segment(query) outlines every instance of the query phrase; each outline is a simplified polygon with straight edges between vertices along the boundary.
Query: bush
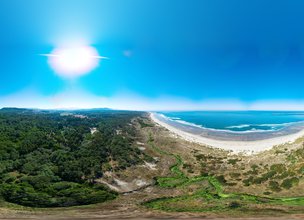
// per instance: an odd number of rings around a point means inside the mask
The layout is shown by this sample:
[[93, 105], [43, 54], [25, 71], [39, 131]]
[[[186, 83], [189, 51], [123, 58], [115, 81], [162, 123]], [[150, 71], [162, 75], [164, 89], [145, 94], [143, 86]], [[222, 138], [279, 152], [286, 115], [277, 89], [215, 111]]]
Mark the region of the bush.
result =
[[241, 207], [241, 204], [239, 202], [233, 201], [234, 202], [230, 202], [228, 206], [228, 207], [233, 209]]
[[294, 185], [298, 184], [299, 180], [297, 177], [292, 177], [294, 178], [290, 178], [284, 179], [281, 185], [281, 187], [286, 188], [284, 189], [289, 189], [293, 187], [293, 185]]
[[230, 164], [234, 165], [240, 160], [236, 159], [229, 159], [228, 162], [228, 164]]
[[269, 188], [273, 191], [277, 192], [281, 191], [281, 189], [279, 183], [275, 181], [270, 181], [269, 184]]
[[110, 191], [103, 187], [83, 185], [75, 183], [67, 182], [60, 182], [53, 184], [44, 190], [37, 190], [31, 185], [27, 183], [23, 182], [23, 183], [7, 185], [9, 184], [2, 185], [2, 194], [5, 200], [14, 203], [21, 205], [33, 207], [58, 207], [90, 204], [103, 202], [109, 200], [113, 199], [118, 195], [115, 193]]
[[216, 176], [216, 179], [222, 184], [226, 184], [227, 181], [226, 180], [224, 176], [222, 175], [218, 175], [220, 176]]

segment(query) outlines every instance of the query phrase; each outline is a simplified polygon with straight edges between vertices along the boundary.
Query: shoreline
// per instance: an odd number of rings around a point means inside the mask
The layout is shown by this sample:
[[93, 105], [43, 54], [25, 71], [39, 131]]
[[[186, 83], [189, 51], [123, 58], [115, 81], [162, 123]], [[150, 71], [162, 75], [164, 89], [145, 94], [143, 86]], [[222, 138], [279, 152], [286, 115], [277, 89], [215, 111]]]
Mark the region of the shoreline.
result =
[[291, 134], [270, 138], [261, 140], [249, 141], [220, 140], [210, 138], [184, 131], [173, 126], [157, 118], [155, 113], [150, 112], [149, 115], [152, 121], [157, 124], [167, 129], [172, 133], [178, 136], [187, 141], [192, 142], [214, 148], [217, 148], [229, 151], [232, 151], [232, 153], [240, 153], [253, 154], [272, 149], [275, 146], [281, 145], [287, 143], [291, 143], [295, 142], [299, 138], [304, 137], [304, 129], [298, 132]]

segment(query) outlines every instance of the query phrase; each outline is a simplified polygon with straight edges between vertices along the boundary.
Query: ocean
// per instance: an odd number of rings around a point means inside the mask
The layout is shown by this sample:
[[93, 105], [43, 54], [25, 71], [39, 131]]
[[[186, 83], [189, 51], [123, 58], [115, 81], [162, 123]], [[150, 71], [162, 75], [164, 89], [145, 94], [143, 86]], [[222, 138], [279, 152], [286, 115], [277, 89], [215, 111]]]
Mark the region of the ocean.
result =
[[215, 130], [235, 133], [266, 132], [270, 132], [279, 131], [287, 127], [300, 123], [304, 122], [304, 112], [286, 111], [190, 111], [186, 112], [157, 112], [164, 116], [169, 120], [176, 123], [186, 126]]

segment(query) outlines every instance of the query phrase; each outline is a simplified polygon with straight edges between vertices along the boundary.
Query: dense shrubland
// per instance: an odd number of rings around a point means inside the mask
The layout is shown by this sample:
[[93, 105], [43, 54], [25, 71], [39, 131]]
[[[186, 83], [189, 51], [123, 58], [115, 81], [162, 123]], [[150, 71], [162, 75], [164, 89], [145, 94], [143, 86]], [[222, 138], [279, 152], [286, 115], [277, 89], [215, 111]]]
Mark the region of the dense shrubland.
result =
[[[133, 112], [102, 110], [80, 111], [69, 113], [65, 112], [18, 109], [1, 109], [0, 114], [0, 196], [5, 201], [22, 205], [36, 207], [51, 207], [81, 205], [101, 202], [115, 198], [117, 194], [102, 185], [95, 183], [96, 179], [102, 177], [104, 172], [119, 170], [142, 162], [145, 155], [136, 148], [132, 146], [134, 134], [134, 130], [130, 124], [132, 119], [141, 115], [141, 112]], [[97, 132], [90, 132], [95, 127]]]
[[239, 158], [223, 158], [210, 155], [195, 154], [196, 159], [200, 162], [201, 174], [206, 175], [211, 175], [216, 176], [221, 183], [227, 186], [234, 186], [241, 182], [240, 187], [265, 186], [266, 190], [262, 194], [268, 195], [290, 189], [299, 185], [299, 183], [304, 177], [304, 145], [296, 150], [291, 150], [289, 153], [281, 152], [285, 158], [279, 163], [268, 164], [269, 161], [265, 161], [264, 164], [254, 164], [245, 168], [243, 161]]

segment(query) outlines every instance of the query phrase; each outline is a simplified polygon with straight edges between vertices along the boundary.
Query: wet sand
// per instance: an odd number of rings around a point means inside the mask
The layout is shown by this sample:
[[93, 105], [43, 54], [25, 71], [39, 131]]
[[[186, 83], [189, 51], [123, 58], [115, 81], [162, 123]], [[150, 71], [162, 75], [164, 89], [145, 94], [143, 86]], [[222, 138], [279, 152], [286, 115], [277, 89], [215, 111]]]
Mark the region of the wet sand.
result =
[[304, 122], [293, 124], [295, 125], [288, 126], [278, 131], [264, 132], [256, 132], [244, 133], [232, 132], [218, 131], [214, 129], [208, 129], [200, 128], [193, 126], [183, 124], [175, 121], [156, 113], [150, 113], [150, 118], [156, 123], [166, 128], [173, 133], [184, 139], [188, 141], [210, 146], [213, 147], [231, 151], [234, 153], [238, 153], [242, 152], [248, 154], [257, 153], [263, 151], [268, 150], [277, 145], [280, 145], [286, 143], [291, 143], [299, 138], [304, 136]]

